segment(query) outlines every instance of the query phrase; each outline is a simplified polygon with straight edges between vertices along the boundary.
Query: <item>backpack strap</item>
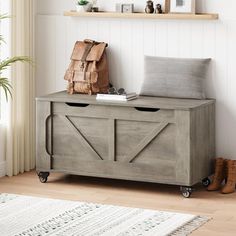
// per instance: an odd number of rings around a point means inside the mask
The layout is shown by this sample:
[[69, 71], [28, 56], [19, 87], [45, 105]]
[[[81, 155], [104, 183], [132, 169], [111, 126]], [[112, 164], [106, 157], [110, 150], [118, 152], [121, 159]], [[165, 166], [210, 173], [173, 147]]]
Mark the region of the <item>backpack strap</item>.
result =
[[[86, 73], [88, 66], [88, 61], [87, 63], [86, 60], [86, 59], [91, 50], [95, 44], [95, 42], [93, 41], [91, 42], [86, 43], [86, 47], [83, 55], [81, 60], [82, 64], [81, 65], [81, 69], [84, 69], [84, 75], [84, 80], [86, 80]], [[89, 95], [93, 94], [92, 93], [92, 90], [90, 82], [91, 82], [89, 77], [88, 84], [88, 85], [90, 89], [89, 91]], [[86, 61], [86, 64], [85, 69], [84, 67], [85, 63]]]
[[84, 68], [84, 64], [88, 55], [90, 52], [92, 48], [95, 44], [94, 42], [92, 43], [86, 43], [86, 47], [83, 55], [81, 59], [82, 63], [81, 68]]

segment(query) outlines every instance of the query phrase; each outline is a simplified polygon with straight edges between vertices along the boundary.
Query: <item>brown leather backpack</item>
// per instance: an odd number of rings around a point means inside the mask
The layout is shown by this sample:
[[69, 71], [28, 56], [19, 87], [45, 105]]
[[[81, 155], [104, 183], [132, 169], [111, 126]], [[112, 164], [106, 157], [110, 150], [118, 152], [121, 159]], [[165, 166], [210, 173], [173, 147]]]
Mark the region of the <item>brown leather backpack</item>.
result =
[[76, 42], [71, 58], [71, 62], [67, 71], [66, 72], [64, 79], [68, 81], [68, 88], [67, 90], [69, 94], [79, 93], [88, 94], [107, 93], [109, 88], [108, 62], [107, 61], [106, 50], [107, 44], [102, 42], [101, 43], [90, 40], [84, 40], [83, 42], [79, 41]]

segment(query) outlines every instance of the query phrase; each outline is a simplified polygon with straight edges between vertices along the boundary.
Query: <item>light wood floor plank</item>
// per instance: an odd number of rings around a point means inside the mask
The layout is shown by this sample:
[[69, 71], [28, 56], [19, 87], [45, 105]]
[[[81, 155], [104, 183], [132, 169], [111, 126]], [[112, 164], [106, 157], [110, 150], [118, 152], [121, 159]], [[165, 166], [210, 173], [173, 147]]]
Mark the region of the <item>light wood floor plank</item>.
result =
[[171, 186], [155, 184], [106, 179], [75, 176], [68, 176], [60, 174], [50, 174], [48, 183], [44, 184], [40, 183], [34, 171], [10, 178], [6, 177], [0, 179], [0, 192], [19, 194], [42, 197], [46, 197], [58, 199], [73, 200], [83, 201], [97, 203], [109, 204], [134, 207], [187, 213], [210, 216], [212, 220], [191, 235], [196, 236], [236, 236], [236, 193], [228, 195], [223, 195], [218, 192], [208, 192], [201, 186], [196, 186], [196, 190], [190, 199], [186, 199], [182, 197], [177, 186]]

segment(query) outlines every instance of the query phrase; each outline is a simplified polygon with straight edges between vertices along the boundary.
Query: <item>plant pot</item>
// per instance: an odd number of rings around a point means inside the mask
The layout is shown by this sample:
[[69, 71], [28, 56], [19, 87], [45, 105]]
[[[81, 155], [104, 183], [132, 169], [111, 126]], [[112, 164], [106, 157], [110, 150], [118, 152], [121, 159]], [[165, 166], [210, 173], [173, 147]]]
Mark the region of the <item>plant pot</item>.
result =
[[92, 7], [92, 4], [89, 3], [85, 5], [76, 5], [76, 8], [77, 12], [90, 12]]

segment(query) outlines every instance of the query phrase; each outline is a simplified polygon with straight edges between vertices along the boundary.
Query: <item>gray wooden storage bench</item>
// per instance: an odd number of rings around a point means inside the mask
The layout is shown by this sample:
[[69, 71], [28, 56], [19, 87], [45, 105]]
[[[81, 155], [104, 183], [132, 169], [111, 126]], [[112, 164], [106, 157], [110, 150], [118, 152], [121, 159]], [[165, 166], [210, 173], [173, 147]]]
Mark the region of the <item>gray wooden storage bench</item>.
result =
[[211, 173], [211, 166], [212, 160], [215, 156], [215, 100], [193, 100], [164, 98], [144, 97], [128, 102], [97, 102], [95, 96], [79, 95], [69, 95], [64, 91], [46, 96], [37, 98], [37, 171], [41, 182], [46, 182], [50, 172], [61, 172], [71, 174], [140, 181], [177, 185], [181, 186], [182, 193], [186, 198], [191, 195], [193, 185], [202, 181], [204, 185], [209, 185], [208, 177]]

